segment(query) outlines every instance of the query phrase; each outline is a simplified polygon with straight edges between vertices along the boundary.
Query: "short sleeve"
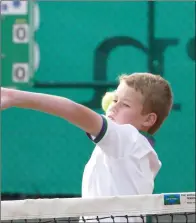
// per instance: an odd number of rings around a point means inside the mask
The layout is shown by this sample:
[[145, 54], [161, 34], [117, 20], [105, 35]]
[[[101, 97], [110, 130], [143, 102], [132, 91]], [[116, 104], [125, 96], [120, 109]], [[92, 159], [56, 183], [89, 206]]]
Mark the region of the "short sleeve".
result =
[[137, 141], [139, 134], [138, 130], [133, 126], [129, 124], [120, 125], [116, 123], [108, 118], [104, 116], [102, 116], [103, 121], [102, 128], [99, 134], [95, 137], [93, 137], [88, 134], [87, 134], [92, 141], [108, 156], [111, 156], [115, 158], [122, 158], [127, 155], [130, 154], [134, 147]]

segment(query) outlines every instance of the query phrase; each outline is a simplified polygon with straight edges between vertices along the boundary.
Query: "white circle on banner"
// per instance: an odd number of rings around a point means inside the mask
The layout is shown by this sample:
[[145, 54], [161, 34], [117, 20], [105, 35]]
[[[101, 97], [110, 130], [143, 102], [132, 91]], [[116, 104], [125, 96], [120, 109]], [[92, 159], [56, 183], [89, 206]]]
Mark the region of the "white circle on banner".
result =
[[40, 51], [39, 46], [35, 41], [34, 43], [34, 70], [37, 71], [39, 67], [40, 63]]
[[37, 31], [39, 29], [40, 23], [40, 12], [39, 5], [36, 3], [34, 3], [34, 9], [33, 14], [34, 22], [33, 20], [34, 26], [34, 31]]

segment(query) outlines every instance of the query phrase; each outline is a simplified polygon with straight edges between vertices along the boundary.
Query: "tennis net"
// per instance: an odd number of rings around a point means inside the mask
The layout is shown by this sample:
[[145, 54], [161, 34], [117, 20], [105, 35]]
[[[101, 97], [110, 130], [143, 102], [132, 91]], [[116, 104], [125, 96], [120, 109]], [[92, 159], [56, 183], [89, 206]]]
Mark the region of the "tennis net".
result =
[[195, 203], [195, 192], [191, 193], [167, 194], [143, 195], [112, 197], [92, 198], [66, 198], [44, 199], [33, 199], [10, 201], [1, 201], [1, 222], [24, 223], [36, 223], [40, 222], [55, 223], [89, 222], [161, 222], [196, 222]]

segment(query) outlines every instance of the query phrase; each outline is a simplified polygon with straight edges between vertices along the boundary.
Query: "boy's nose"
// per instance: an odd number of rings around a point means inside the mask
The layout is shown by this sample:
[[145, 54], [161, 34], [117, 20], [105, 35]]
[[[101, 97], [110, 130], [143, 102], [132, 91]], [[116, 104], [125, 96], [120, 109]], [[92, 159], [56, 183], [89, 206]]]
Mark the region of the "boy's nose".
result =
[[120, 106], [119, 103], [117, 103], [112, 107], [111, 111], [112, 109], [112, 113], [113, 111], [115, 115], [119, 110]]

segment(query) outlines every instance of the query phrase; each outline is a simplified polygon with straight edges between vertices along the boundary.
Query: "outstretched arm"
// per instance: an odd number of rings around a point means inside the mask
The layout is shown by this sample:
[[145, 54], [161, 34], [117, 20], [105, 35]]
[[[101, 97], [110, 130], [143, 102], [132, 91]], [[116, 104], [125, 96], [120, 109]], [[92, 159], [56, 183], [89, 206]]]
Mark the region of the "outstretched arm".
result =
[[80, 104], [74, 102], [66, 98], [45, 94], [22, 91], [4, 88], [1, 88], [1, 110], [6, 109], [10, 107], [15, 107], [31, 109], [36, 110], [54, 115], [65, 119], [69, 122], [84, 130], [86, 132], [94, 136], [98, 135], [102, 127], [102, 123], [103, 121], [101, 116], [92, 110]]

